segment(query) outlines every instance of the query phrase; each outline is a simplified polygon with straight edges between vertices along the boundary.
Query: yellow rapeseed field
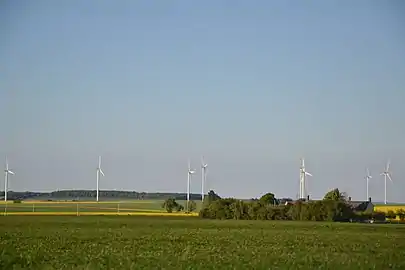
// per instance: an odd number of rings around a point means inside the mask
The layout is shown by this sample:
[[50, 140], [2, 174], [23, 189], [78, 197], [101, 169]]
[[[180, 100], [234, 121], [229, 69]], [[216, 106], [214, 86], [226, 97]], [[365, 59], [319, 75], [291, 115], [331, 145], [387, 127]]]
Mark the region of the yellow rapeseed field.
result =
[[[397, 213], [397, 211], [402, 209], [403, 210], [405, 211], [405, 205], [374, 205], [374, 211], [382, 212], [387, 213], [390, 211], [394, 211], [392, 212]], [[398, 215], [395, 219], [398, 220], [400, 219]]]
[[389, 211], [398, 212], [396, 211], [401, 210], [399, 209], [405, 210], [405, 205], [375, 205], [374, 207], [374, 211], [377, 211], [387, 213]]

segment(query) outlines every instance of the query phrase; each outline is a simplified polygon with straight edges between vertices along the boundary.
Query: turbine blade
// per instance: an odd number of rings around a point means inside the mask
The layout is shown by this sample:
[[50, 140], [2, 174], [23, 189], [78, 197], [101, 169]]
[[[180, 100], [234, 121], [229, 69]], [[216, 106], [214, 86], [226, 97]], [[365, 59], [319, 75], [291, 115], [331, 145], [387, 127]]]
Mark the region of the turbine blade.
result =
[[103, 177], [104, 176], [106, 175], [104, 173], [101, 169], [100, 167], [99, 171]]
[[188, 169], [190, 172], [191, 168], [191, 163], [189, 158], [188, 160]]
[[366, 168], [367, 177], [368, 176], [370, 176], [370, 173], [368, 168]]
[[391, 182], [393, 182], [391, 177], [390, 174], [387, 174], [387, 176]]
[[9, 170], [7, 170], [7, 174], [8, 173], [12, 175], [15, 175], [15, 173]]
[[390, 164], [390, 160], [388, 160], [386, 166], [386, 172], [390, 171], [389, 170]]
[[304, 158], [301, 158], [301, 167], [305, 168], [303, 167], [305, 167], [305, 163]]
[[204, 156], [201, 156], [201, 165], [204, 166], [205, 165], [204, 160]]
[[101, 168], [101, 156], [99, 156], [98, 168]]
[[311, 173], [305, 172], [305, 175], [312, 176], [313, 176]]

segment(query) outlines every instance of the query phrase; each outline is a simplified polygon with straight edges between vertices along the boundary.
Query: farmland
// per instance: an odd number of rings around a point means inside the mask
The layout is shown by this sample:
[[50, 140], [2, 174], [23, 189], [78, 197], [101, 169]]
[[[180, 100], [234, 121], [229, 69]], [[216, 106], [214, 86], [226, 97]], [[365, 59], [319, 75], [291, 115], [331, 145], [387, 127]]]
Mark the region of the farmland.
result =
[[[162, 207], [163, 200], [133, 200], [111, 201], [103, 201], [99, 202], [89, 201], [80, 201], [76, 202], [70, 201], [23, 201], [19, 203], [7, 202], [8, 203], [0, 202], [0, 213], [4, 215], [140, 215], [167, 214], [165, 210]], [[173, 213], [170, 215], [186, 215], [183, 213]], [[201, 206], [201, 202], [197, 202], [197, 207]], [[178, 203], [184, 204], [183, 200]], [[198, 213], [194, 213], [195, 216]]]
[[194, 217], [86, 216], [74, 217], [34, 216], [30, 217], [14, 216], [0, 216], [0, 235], [1, 269], [163, 269], [292, 269], [405, 269], [405, 226], [397, 225], [347, 224], [335, 223], [291, 222], [216, 220], [204, 220]]

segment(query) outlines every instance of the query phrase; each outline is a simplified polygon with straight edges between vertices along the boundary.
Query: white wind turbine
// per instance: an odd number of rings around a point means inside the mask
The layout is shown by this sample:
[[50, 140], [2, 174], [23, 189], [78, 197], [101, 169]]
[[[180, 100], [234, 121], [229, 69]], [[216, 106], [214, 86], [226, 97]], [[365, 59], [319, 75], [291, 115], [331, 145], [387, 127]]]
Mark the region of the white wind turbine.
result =
[[195, 172], [195, 170], [191, 169], [190, 159], [189, 161], [188, 159], [188, 171], [187, 188], [187, 200], [186, 211], [188, 212], [190, 197], [190, 182], [192, 177], [192, 174], [196, 173]]
[[8, 183], [8, 176], [9, 174], [14, 175], [15, 173], [10, 170], [8, 166], [8, 160], [6, 156], [6, 166], [4, 171], [5, 173], [4, 196], [4, 200], [7, 201], [7, 197]]
[[313, 175], [305, 170], [305, 165], [304, 158], [301, 158], [300, 176], [300, 199], [305, 199], [306, 194], [306, 176], [313, 176]]
[[101, 168], [101, 156], [99, 156], [99, 160], [97, 170], [97, 178], [96, 182], [97, 180], [96, 186], [97, 184], [96, 195], [96, 200], [98, 203], [99, 199], [99, 183], [100, 173], [103, 177], [104, 175], [104, 174]]
[[365, 201], [368, 201], [370, 197], [369, 196], [369, 180], [373, 177], [370, 174], [369, 170], [370, 169], [366, 168], [366, 176], [365, 176], [367, 188], [366, 187], [367, 200]]
[[386, 167], [383, 173], [380, 174], [384, 176], [385, 193], [384, 198], [384, 204], [387, 204], [387, 177], [392, 183], [391, 173], [389, 171], [390, 164], [390, 160], [388, 160], [386, 166]]
[[201, 182], [202, 180], [201, 185], [202, 190], [201, 193], [201, 197], [202, 203], [204, 200], [204, 196], [205, 192], [204, 188], [204, 184], [206, 180], [206, 176], [208, 164], [204, 162], [204, 156], [202, 156], [201, 161], [202, 176], [200, 177], [202, 177]]

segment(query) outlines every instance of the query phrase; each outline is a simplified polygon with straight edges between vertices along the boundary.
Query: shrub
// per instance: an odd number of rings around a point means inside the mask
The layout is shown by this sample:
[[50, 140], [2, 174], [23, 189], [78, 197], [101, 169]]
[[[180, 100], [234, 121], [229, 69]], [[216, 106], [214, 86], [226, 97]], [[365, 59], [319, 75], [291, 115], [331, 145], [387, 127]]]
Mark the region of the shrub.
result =
[[389, 219], [396, 219], [396, 215], [397, 216], [395, 212], [391, 210], [390, 210], [386, 213], [386, 217]]
[[165, 200], [163, 204], [162, 203], [162, 208], [164, 208], [168, 213], [172, 213], [174, 209], [179, 209], [179, 205], [174, 198], [170, 198], [166, 200]]
[[[228, 219], [263, 220], [293, 220], [324, 221], [347, 222], [355, 220], [359, 220], [369, 218], [360, 214], [356, 214], [345, 200], [328, 199], [327, 196], [324, 200], [318, 201], [310, 201], [306, 202], [301, 200], [285, 205], [277, 205], [277, 201], [272, 193], [267, 193], [259, 200], [242, 201], [231, 198], [222, 199], [218, 198], [205, 203], [200, 211], [199, 215], [201, 218], [218, 219]], [[382, 218], [381, 214], [377, 214], [372, 218], [377, 219], [385, 218], [385, 214]]]
[[397, 216], [399, 217], [400, 221], [405, 221], [405, 210], [401, 209], [398, 209], [396, 213]]

